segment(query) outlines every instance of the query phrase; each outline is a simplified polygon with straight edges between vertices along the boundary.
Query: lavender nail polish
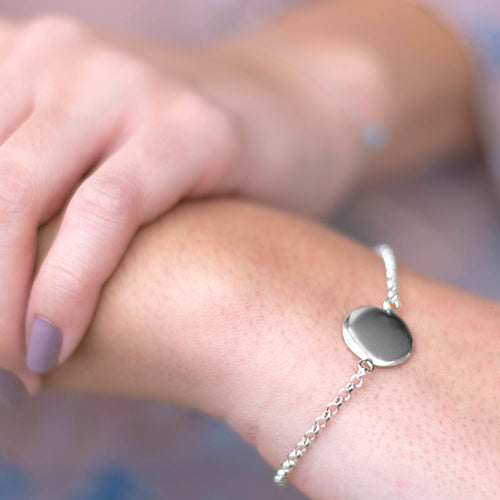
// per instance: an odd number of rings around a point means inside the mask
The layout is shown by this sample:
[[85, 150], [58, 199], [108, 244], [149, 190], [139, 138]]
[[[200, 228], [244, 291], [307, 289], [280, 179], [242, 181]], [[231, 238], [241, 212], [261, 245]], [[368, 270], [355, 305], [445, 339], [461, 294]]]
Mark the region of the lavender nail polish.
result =
[[44, 374], [50, 371], [56, 366], [59, 356], [62, 338], [61, 331], [49, 322], [40, 318], [35, 318], [31, 330], [28, 342], [27, 351], [27, 364], [30, 370], [39, 374]]
[[19, 407], [28, 395], [28, 393], [24, 385], [20, 379], [10, 371], [0, 368], [0, 401], [6, 408], [15, 408]]

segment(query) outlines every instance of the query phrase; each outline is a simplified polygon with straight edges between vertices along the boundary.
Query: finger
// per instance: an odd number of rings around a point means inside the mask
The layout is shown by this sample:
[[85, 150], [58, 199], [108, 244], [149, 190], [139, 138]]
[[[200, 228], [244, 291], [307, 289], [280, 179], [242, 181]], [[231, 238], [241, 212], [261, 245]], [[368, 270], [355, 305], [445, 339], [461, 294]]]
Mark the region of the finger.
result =
[[0, 21], [0, 108], [1, 112], [0, 119], [0, 144], [4, 142], [10, 134], [20, 126], [32, 113], [34, 101], [34, 74], [25, 72], [25, 68], [20, 65], [15, 54], [16, 40], [14, 33], [18, 31], [9, 23]]
[[27, 305], [31, 275], [31, 268], [34, 257], [34, 246], [35, 240], [33, 233], [25, 232], [21, 224], [13, 223], [12, 213], [7, 215], [5, 210], [1, 210], [7, 206], [11, 207], [15, 203], [16, 197], [6, 198], [2, 196], [2, 190], [0, 187], [0, 260], [2, 264], [0, 268], [0, 281], [2, 288], [0, 295], [0, 367], [0, 402], [5, 406], [9, 407], [18, 406], [28, 392], [35, 392], [40, 384], [37, 378], [28, 370], [24, 361], [24, 345], [20, 333], [24, 325], [24, 312]]
[[38, 217], [37, 223], [42, 223], [59, 211], [64, 202], [79, 180], [95, 163], [112, 138], [112, 134], [116, 126], [116, 116], [104, 117], [97, 122], [91, 112], [71, 114], [65, 105], [55, 107], [49, 106], [37, 110], [0, 146], [0, 176], [4, 178], [16, 178], [21, 176], [23, 181], [31, 183], [32, 193], [36, 202], [35, 210]]
[[33, 107], [32, 96], [32, 86], [29, 81], [21, 84], [17, 82], [7, 81], [2, 81], [0, 84], [0, 108], [1, 112], [0, 119], [0, 145], [17, 129], [18, 129], [25, 120], [31, 115]]
[[[85, 117], [76, 118], [48, 110], [38, 110], [14, 132], [0, 148], [0, 282], [4, 291], [0, 296], [0, 366], [18, 375], [30, 391], [34, 391], [38, 383], [32, 372], [26, 369], [24, 336], [26, 311], [33, 272], [36, 242], [36, 232], [39, 224], [56, 213], [81, 176], [92, 164], [91, 159], [98, 155], [102, 147], [101, 129]], [[0, 398], [12, 398], [12, 377], [0, 377]]]
[[[200, 182], [206, 185], [210, 167], [227, 162], [230, 155], [223, 152], [224, 148], [215, 137], [214, 128], [189, 125], [189, 133], [176, 123], [176, 128], [161, 127], [178, 131], [166, 145], [165, 133], [152, 130], [136, 137], [102, 165], [76, 192], [68, 207], [57, 236], [35, 280], [28, 309], [27, 358], [28, 366], [37, 373], [44, 373], [69, 357], [80, 341], [91, 320], [102, 285], [114, 270], [139, 226], [150, 221], [170, 207], [184, 195], [199, 191]], [[158, 142], [154, 138], [156, 133]]]

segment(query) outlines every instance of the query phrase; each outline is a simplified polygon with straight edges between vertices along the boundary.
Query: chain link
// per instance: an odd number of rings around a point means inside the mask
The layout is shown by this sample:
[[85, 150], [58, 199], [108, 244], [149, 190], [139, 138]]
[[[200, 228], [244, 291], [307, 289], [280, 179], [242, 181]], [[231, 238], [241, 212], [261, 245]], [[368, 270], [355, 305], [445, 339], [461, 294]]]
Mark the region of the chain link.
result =
[[396, 260], [393, 249], [387, 244], [382, 244], [375, 247], [375, 250], [382, 259], [384, 263], [386, 275], [387, 293], [387, 298], [383, 304], [383, 308], [388, 312], [393, 312], [399, 310], [401, 306], [401, 303], [399, 297], [397, 270]]
[[318, 436], [321, 430], [325, 428], [331, 419], [336, 415], [343, 404], [351, 398], [351, 393], [357, 388], [363, 386], [363, 377], [374, 370], [374, 365], [371, 360], [365, 359], [358, 362], [358, 372], [351, 376], [350, 381], [338, 391], [337, 395], [333, 401], [328, 404], [324, 412], [315, 420], [313, 424], [304, 434], [301, 440], [297, 443], [292, 451], [288, 454], [287, 458], [276, 472], [274, 478], [274, 484], [282, 485], [293, 468], [308, 449], [310, 445]]

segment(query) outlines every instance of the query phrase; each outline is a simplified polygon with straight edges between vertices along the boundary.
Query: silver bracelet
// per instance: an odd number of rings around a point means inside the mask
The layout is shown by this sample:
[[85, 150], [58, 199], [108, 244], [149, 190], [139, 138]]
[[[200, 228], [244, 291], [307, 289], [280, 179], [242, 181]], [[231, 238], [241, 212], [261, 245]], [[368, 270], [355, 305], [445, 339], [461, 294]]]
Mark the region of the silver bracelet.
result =
[[410, 355], [413, 349], [413, 339], [411, 333], [405, 323], [394, 313], [401, 308], [398, 289], [396, 259], [392, 248], [386, 244], [376, 246], [375, 250], [382, 258], [385, 266], [387, 285], [387, 298], [383, 303], [383, 308], [368, 306], [359, 307], [350, 312], [343, 322], [342, 329], [344, 341], [353, 353], [361, 359], [358, 364], [358, 371], [352, 376], [347, 384], [339, 390], [334, 400], [327, 405], [325, 410], [314, 422], [277, 470], [274, 477], [274, 483], [280, 485], [284, 484], [293, 468], [308, 449], [310, 445], [318, 436], [320, 432], [338, 412], [343, 403], [349, 400], [353, 391], [362, 386], [364, 376], [373, 371], [376, 366], [392, 366], [404, 362]]

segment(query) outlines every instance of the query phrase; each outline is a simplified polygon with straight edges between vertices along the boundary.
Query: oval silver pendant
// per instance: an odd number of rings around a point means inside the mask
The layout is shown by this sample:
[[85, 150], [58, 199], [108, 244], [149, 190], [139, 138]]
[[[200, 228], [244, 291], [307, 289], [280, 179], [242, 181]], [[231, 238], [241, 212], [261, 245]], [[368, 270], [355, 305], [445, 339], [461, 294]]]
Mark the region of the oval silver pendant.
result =
[[342, 328], [344, 340], [351, 351], [361, 359], [370, 359], [377, 366], [390, 366], [399, 364], [405, 361], [411, 353], [413, 348], [413, 339], [410, 331], [402, 319], [394, 313], [390, 313], [381, 308], [369, 306], [365, 306], [354, 309], [345, 319]]

